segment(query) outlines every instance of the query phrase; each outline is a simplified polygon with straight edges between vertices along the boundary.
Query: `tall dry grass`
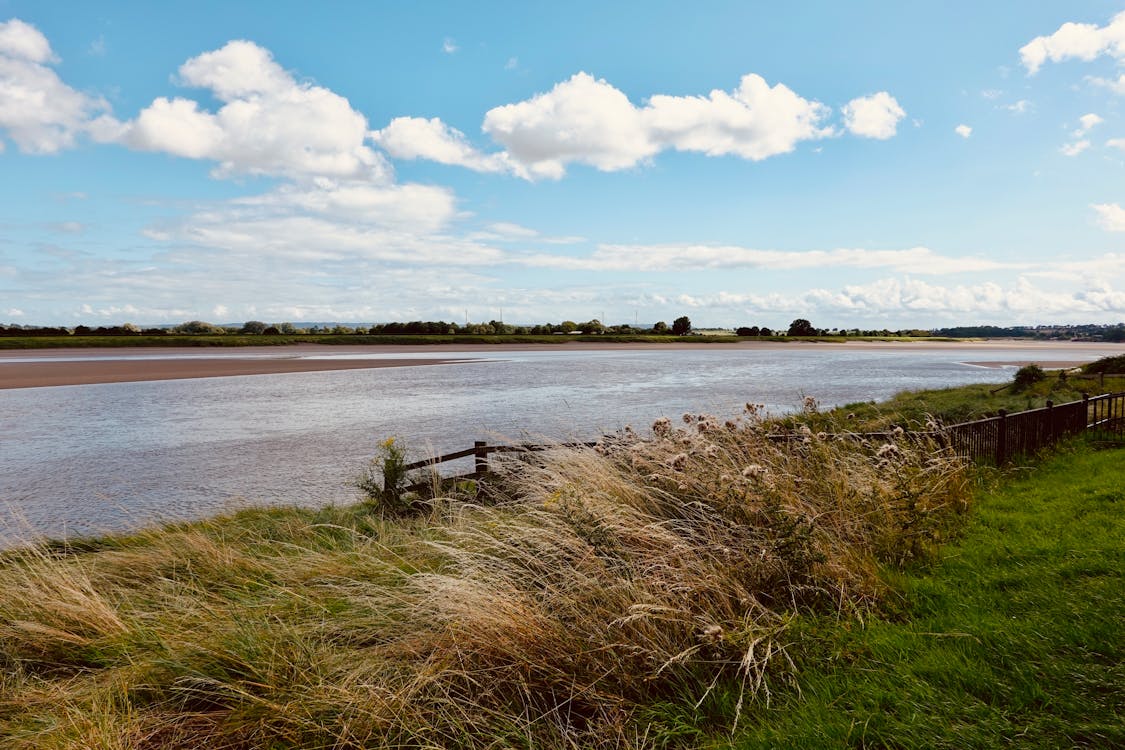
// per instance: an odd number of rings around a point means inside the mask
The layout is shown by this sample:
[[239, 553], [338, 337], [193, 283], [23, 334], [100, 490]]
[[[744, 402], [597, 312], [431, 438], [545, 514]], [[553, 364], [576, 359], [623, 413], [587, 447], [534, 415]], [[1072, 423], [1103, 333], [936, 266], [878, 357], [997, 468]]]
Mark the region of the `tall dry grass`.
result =
[[484, 503], [456, 497], [435, 499], [424, 517], [383, 521], [360, 509], [263, 510], [88, 544], [82, 553], [46, 546], [7, 554], [0, 565], [0, 737], [7, 748], [97, 748], [638, 747], [676, 744], [677, 729], [658, 707], [699, 705], [719, 691], [734, 697], [714, 730], [729, 729], [746, 706], [768, 699], [770, 686], [792, 675], [787, 624], [796, 612], [815, 609], [857, 618], [881, 595], [880, 566], [916, 558], [954, 527], [969, 498], [966, 470], [934, 445], [916, 445], [904, 437], [876, 445], [809, 433], [786, 442], [766, 438], [771, 425], [753, 407], [734, 421], [689, 415], [676, 425], [661, 419], [645, 439], [628, 430], [593, 450], [560, 449], [500, 463]]

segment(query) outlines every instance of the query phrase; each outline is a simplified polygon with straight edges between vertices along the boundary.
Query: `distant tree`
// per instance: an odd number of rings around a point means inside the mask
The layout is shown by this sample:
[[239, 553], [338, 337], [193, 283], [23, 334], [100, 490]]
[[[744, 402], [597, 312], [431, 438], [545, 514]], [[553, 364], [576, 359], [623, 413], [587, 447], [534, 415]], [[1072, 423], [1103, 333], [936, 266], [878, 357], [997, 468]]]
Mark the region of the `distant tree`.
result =
[[601, 334], [605, 332], [605, 327], [598, 319], [593, 319], [580, 325], [579, 328], [583, 334]]
[[564, 333], [571, 333], [578, 330], [578, 325], [574, 321], [566, 320], [560, 323], [558, 329]]
[[756, 337], [762, 334], [757, 326], [752, 327], [739, 327], [736, 331], [736, 335], [742, 337]]
[[774, 331], [767, 327], [761, 327], [759, 335], [763, 337], [768, 337], [774, 335]]
[[677, 317], [673, 322], [672, 329], [673, 335], [682, 336], [689, 334], [692, 328], [690, 319], [686, 316]]
[[276, 326], [268, 326], [260, 333], [263, 335], [279, 335], [283, 332]]
[[290, 335], [299, 333], [298, 329], [290, 322], [283, 322], [279, 324], [278, 323], [277, 327], [280, 333]]
[[241, 331], [242, 333], [251, 334], [262, 334], [268, 327], [266, 323], [261, 321], [248, 321], [243, 324]]
[[786, 335], [791, 336], [813, 336], [817, 335], [817, 331], [807, 319], [795, 319], [790, 325]]
[[204, 321], [195, 320], [188, 321], [177, 326], [173, 329], [175, 333], [190, 334], [210, 334], [223, 333], [223, 329], [213, 324]]
[[661, 334], [667, 333], [669, 329], [667, 323], [663, 321], [657, 321], [653, 326], [652, 330], [654, 333]]

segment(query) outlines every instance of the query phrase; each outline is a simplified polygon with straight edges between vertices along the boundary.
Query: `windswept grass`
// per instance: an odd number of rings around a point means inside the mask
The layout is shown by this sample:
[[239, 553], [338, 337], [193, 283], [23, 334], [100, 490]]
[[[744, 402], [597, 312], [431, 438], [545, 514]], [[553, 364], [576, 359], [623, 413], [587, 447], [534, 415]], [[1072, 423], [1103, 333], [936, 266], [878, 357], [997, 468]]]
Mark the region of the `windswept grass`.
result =
[[[955, 459], [903, 437], [875, 444], [827, 440], [813, 433], [785, 445], [763, 439], [764, 425], [752, 406], [745, 416], [728, 422], [691, 414], [676, 425], [660, 420], [648, 439], [626, 432], [594, 450], [562, 449], [503, 464], [484, 504], [457, 497], [437, 498], [422, 517], [386, 521], [357, 508], [262, 510], [75, 545], [46, 545], [9, 553], [0, 560], [0, 746], [13, 749], [110, 748], [646, 747], [687, 745], [706, 733], [724, 733], [796, 676], [791, 625], [812, 614], [859, 623], [887, 593], [881, 570], [923, 557], [958, 528], [968, 503], [969, 475]], [[704, 714], [680, 723], [675, 707], [694, 706]]]

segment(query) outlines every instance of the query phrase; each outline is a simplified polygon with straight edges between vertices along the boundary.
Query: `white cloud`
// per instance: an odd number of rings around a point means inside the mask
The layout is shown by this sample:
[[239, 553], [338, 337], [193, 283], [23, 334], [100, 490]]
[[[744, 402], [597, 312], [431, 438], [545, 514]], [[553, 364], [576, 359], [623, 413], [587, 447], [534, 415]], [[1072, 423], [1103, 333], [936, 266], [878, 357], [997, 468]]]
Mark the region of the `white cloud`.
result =
[[192, 99], [159, 97], [133, 120], [111, 136], [135, 149], [160, 151], [187, 158], [218, 161], [217, 177], [242, 174], [284, 176], [297, 179], [321, 176], [381, 181], [388, 179], [389, 169], [382, 157], [365, 144], [367, 125], [365, 117], [351, 107], [347, 99], [325, 88], [307, 83], [299, 83], [275, 61], [269, 51], [249, 41], [231, 41], [221, 48], [187, 60], [178, 71], [182, 85], [209, 89], [224, 106], [210, 113]]
[[831, 110], [821, 103], [804, 99], [781, 83], [771, 86], [759, 75], [751, 74], [742, 77], [739, 87], [731, 93], [713, 89], [707, 98], [658, 95], [652, 97], [641, 115], [656, 143], [683, 151], [696, 151], [712, 156], [731, 154], [755, 161], [792, 151], [799, 141], [821, 139], [835, 134], [832, 128], [820, 126]]
[[896, 135], [898, 122], [905, 116], [905, 112], [894, 97], [885, 90], [871, 95], [850, 100], [843, 108], [845, 126], [851, 133], [864, 137], [882, 140], [888, 139]]
[[411, 160], [422, 158], [444, 164], [461, 166], [480, 172], [495, 172], [518, 171], [505, 154], [483, 154], [470, 144], [462, 132], [447, 125], [438, 118], [399, 117], [394, 119], [383, 129], [369, 133], [372, 140], [394, 158]]
[[834, 130], [821, 124], [830, 111], [825, 105], [802, 98], [781, 83], [771, 87], [760, 75], [745, 75], [734, 92], [714, 90], [707, 97], [654, 95], [644, 107], [635, 106], [624, 93], [607, 82], [582, 72], [525, 101], [493, 108], [486, 114], [482, 129], [506, 149], [507, 156], [533, 178], [562, 178], [569, 163], [583, 163], [608, 172], [634, 167], [666, 149], [699, 152], [713, 156], [733, 154], [753, 161], [792, 151], [798, 142], [831, 136]]
[[1122, 151], [1125, 151], [1125, 138], [1114, 138], [1106, 141], [1105, 145], [1111, 148], [1115, 148]]
[[1031, 107], [1031, 102], [1025, 99], [1021, 99], [1014, 103], [1004, 106], [1005, 109], [1015, 114], [1023, 114], [1029, 111]]
[[1125, 95], [1125, 73], [1115, 80], [1091, 76], [1085, 80], [1096, 86], [1107, 88], [1114, 93], [1120, 95]]
[[443, 40], [442, 49], [446, 54], [452, 54], [457, 52], [459, 48], [454, 39], [447, 37]]
[[1104, 119], [1095, 113], [1089, 113], [1079, 118], [1080, 125], [1072, 134], [1075, 138], [1079, 138], [1083, 136], [1087, 133], [1094, 127], [1104, 122]]
[[110, 108], [104, 99], [79, 92], [62, 82], [50, 65], [58, 61], [44, 35], [33, 26], [18, 19], [0, 23], [0, 132], [6, 132], [22, 152], [46, 154], [73, 146], [77, 137], [95, 128], [95, 121]]
[[1116, 232], [1125, 232], [1125, 209], [1119, 205], [1115, 204], [1093, 204], [1091, 207], [1096, 211], [1099, 225], [1107, 231]]
[[6, 310], [6, 315], [10, 317], [22, 317], [26, 314], [24, 311], [18, 308], [10, 308]]
[[973, 128], [965, 124], [960, 124], [954, 128], [955, 133], [965, 139], [969, 138], [972, 134]]
[[602, 244], [588, 257], [548, 255], [526, 256], [518, 261], [529, 266], [576, 270], [650, 272], [683, 271], [710, 269], [756, 268], [772, 270], [798, 270], [828, 268], [890, 268], [898, 271], [928, 274], [943, 274], [992, 270], [1017, 267], [983, 258], [942, 256], [923, 246], [901, 250], [872, 250], [860, 248], [841, 248], [830, 250], [787, 251], [701, 244], [635, 245]]
[[1060, 147], [1060, 151], [1064, 156], [1071, 157], [1079, 155], [1090, 147], [1091, 143], [1088, 139], [1083, 139], [1078, 141], [1066, 144]]
[[1020, 49], [1021, 61], [1030, 74], [1035, 74], [1046, 61], [1057, 62], [1069, 59], [1091, 61], [1103, 53], [1120, 60], [1125, 59], [1125, 12], [1117, 14], [1105, 27], [1099, 27], [1095, 24], [1067, 22], [1063, 24], [1051, 35], [1037, 37]]
[[518, 69], [519, 65], [519, 61], [518, 57], [513, 56], [508, 59], [505, 64], [504, 69], [507, 70], [514, 70]]
[[649, 136], [641, 113], [622, 92], [603, 80], [596, 80], [584, 72], [554, 86], [551, 91], [521, 102], [497, 107], [487, 112], [482, 126], [484, 131], [506, 148], [510, 156], [536, 177], [562, 178], [568, 162], [581, 162], [605, 171], [628, 168], [658, 152], [660, 147]]

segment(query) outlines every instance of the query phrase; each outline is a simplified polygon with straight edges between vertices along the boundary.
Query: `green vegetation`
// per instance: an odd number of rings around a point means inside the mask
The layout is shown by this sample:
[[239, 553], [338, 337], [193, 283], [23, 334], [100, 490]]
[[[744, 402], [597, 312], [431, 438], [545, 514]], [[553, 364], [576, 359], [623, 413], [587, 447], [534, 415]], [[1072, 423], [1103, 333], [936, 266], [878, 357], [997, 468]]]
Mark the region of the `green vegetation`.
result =
[[[1013, 382], [1005, 385], [983, 384], [931, 391], [905, 391], [884, 402], [854, 402], [822, 415], [814, 415], [812, 427], [819, 430], [842, 429], [853, 431], [878, 431], [895, 424], [910, 428], [922, 428], [935, 421], [952, 424], [994, 416], [1002, 409], [1009, 413], [1043, 407], [1049, 401], [1058, 404], [1080, 400], [1084, 393], [1125, 392], [1125, 375], [1096, 377], [1054, 371], [1045, 373], [1045, 377], [1017, 391]], [[795, 420], [789, 419], [781, 423], [791, 426]]]
[[[1123, 744], [1125, 558], [1119, 454], [1074, 447], [1022, 477], [977, 473], [934, 445], [895, 435], [869, 442], [825, 439], [818, 426], [859, 421], [842, 410], [823, 415], [809, 398], [798, 441], [768, 440], [776, 426], [750, 403], [742, 417], [724, 421], [705, 414], [658, 420], [647, 438], [627, 428], [597, 447], [500, 456], [487, 483], [461, 486], [426, 501], [402, 492], [404, 456], [398, 441], [386, 441], [362, 485], [369, 499], [350, 508], [249, 510], [225, 517], [103, 538], [44, 543], [0, 555], [0, 746], [14, 750], [224, 748], [527, 747], [549, 748], [824, 747], [1109, 747]], [[995, 386], [901, 395], [870, 421], [971, 409], [1067, 392], [1079, 378], [1051, 376], [1016, 395]]]
[[[69, 545], [43, 545], [0, 557], [0, 745], [15, 750], [101, 747], [134, 750], [163, 748], [634, 747], [688, 743], [733, 726], [742, 709], [794, 677], [790, 628], [802, 612], [859, 622], [888, 592], [878, 571], [923, 557], [960, 525], [968, 502], [969, 478], [958, 462], [905, 442], [865, 445], [815, 439], [794, 447], [763, 439], [765, 427], [754, 409], [729, 422], [690, 414], [677, 428], [661, 419], [648, 440], [627, 431], [597, 449], [565, 449], [499, 462], [482, 505], [474, 496], [438, 498], [418, 516], [385, 518], [361, 504], [349, 509], [247, 511], [228, 517]], [[700, 703], [705, 717], [686, 728], [678, 716]]]
[[[30, 349], [72, 347], [207, 347], [274, 346], [298, 344], [357, 345], [420, 345], [447, 344], [466, 345], [489, 344], [536, 344], [561, 345], [573, 342], [594, 343], [667, 343], [672, 340], [669, 335], [641, 333], [617, 334], [524, 335], [520, 334], [490, 335], [459, 334], [455, 335], [400, 334], [392, 335], [350, 334], [287, 334], [265, 335], [230, 333], [221, 335], [207, 334], [190, 335], [180, 334], [112, 336], [0, 336], [0, 349]], [[685, 335], [674, 340], [678, 343], [704, 344], [715, 343], [731, 343], [735, 339], [730, 336]], [[860, 340], [889, 340], [902, 341], [935, 339], [870, 337], [856, 338], [830, 337], [824, 336], [806, 340], [822, 342], [840, 342]], [[789, 337], [772, 335], [751, 337], [760, 341], [789, 341]]]
[[906, 576], [890, 576], [903, 598], [858, 626], [825, 618], [801, 617], [792, 630], [800, 690], [777, 695], [770, 707], [748, 713], [747, 730], [733, 745], [739, 748], [899, 747], [904, 748], [1104, 748], [1125, 746], [1125, 639], [1121, 638], [1125, 614], [1125, 517], [1119, 452], [1078, 448], [1060, 453], [1025, 477], [1008, 482], [979, 501], [964, 538], [943, 551], [939, 565], [914, 567]]

